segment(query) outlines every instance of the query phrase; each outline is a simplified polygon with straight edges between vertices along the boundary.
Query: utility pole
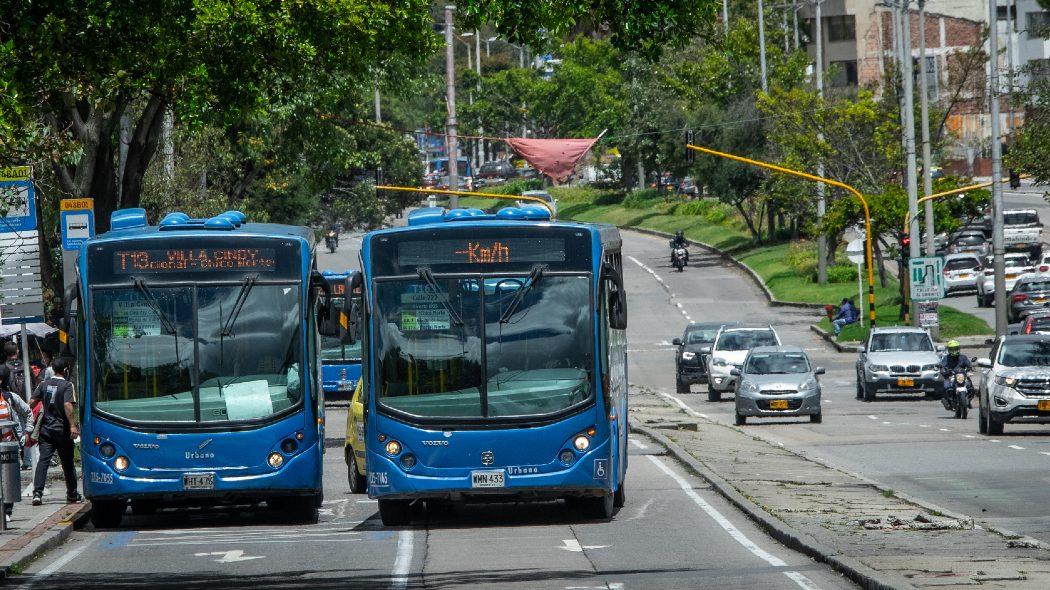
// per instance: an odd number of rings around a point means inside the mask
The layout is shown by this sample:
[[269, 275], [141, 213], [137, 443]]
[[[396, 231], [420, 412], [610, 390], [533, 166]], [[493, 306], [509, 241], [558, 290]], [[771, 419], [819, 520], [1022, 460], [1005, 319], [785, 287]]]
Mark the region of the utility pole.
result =
[[792, 0], [793, 24], [793, 35], [794, 49], [797, 51], [800, 47], [800, 39], [798, 17], [798, 13], [797, 0]]
[[[455, 95], [455, 74], [453, 17], [456, 5], [445, 5], [446, 73], [446, 85], [448, 114], [447, 125], [447, 165], [449, 190], [458, 190], [458, 146]], [[450, 195], [450, 208], [458, 208], [458, 195]]]
[[[815, 0], [815, 34], [816, 40], [815, 79], [819, 98], [822, 106], [824, 97], [823, 76], [824, 65], [823, 54], [822, 0]], [[827, 239], [822, 231], [817, 236], [818, 256], [818, 284], [827, 284]], [[817, 218], [820, 223], [826, 212], [825, 188], [823, 183], [817, 183]], [[819, 159], [817, 165], [817, 176], [824, 177], [825, 171], [823, 159]], [[823, 141], [822, 133], [817, 136], [819, 141]], [[863, 310], [863, 302], [860, 306]]]
[[729, 30], [729, 15], [728, 0], [723, 0], [723, 27], [724, 33], [728, 38]]
[[758, 26], [760, 50], [760, 60], [761, 88], [763, 92], [768, 92], [765, 33], [764, 18], [763, 0], [758, 0]]
[[377, 75], [374, 82], [374, 101], [375, 123], [382, 123], [381, 108], [381, 96], [380, 94], [378, 77]]
[[993, 252], [995, 306], [995, 328], [997, 336], [1005, 336], [1007, 325], [1004, 252], [1003, 213], [1003, 200], [1001, 178], [1000, 109], [999, 98], [998, 35], [997, 0], [989, 0], [989, 78], [992, 170]]
[[[905, 119], [904, 129], [906, 152], [906, 182], [910, 220], [908, 233], [910, 238], [909, 249], [909, 258], [917, 258], [921, 256], [917, 195], [917, 191], [914, 106], [914, 82], [911, 45], [911, 36], [909, 0], [903, 0], [900, 14], [903, 39], [903, 75]], [[919, 318], [913, 304], [910, 314], [913, 325], [918, 325]]]
[[1004, 142], [1012, 133], [1014, 128], [1013, 101], [1015, 63], [1014, 58], [1014, 20], [1016, 7], [1014, 0], [1011, 0], [1007, 5], [1006, 41], [1007, 47], [1007, 91], [1006, 89], [1009, 116], [1008, 118], [1009, 122], [1007, 128], [1003, 130]]
[[[481, 55], [480, 50], [481, 46], [480, 33], [477, 29], [474, 30], [475, 46], [475, 65], [477, 77], [476, 89], [479, 99], [481, 98], [481, 92], [480, 83], [482, 70], [481, 69]], [[484, 137], [484, 128], [479, 120], [479, 135], [483, 137], [477, 139], [479, 149], [478, 166], [479, 166], [487, 161], [487, 148]]]
[[[932, 164], [930, 138], [928, 103], [928, 90], [925, 27], [926, 26], [925, 9], [926, 0], [918, 0], [920, 58], [920, 105], [922, 153], [923, 165], [923, 192], [924, 196], [932, 195]], [[925, 200], [924, 205], [926, 232], [926, 255], [932, 257], [936, 255], [934, 217], [933, 204], [932, 200]]]

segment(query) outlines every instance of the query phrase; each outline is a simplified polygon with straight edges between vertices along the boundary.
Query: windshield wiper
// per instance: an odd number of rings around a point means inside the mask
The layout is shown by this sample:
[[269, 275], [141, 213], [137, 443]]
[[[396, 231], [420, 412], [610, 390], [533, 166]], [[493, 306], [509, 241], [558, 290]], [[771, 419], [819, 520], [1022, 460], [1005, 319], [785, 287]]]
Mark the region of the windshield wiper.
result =
[[417, 272], [418, 276], [438, 295], [438, 299], [449, 314], [454, 324], [461, 327], [464, 323], [460, 316], [452, 307], [449, 303], [447, 295], [442, 290], [435, 280], [429, 267], [418, 267]]
[[142, 293], [149, 308], [158, 316], [165, 331], [171, 334], [176, 334], [177, 331], [174, 325], [166, 315], [161, 311], [158, 303], [155, 297], [142, 278], [134, 278], [134, 283], [137, 289]]
[[220, 336], [224, 337], [232, 335], [232, 328], [257, 278], [256, 274], [246, 277], [235, 301], [234, 307], [221, 332]]
[[547, 269], [547, 265], [535, 265], [531, 270], [527, 284], [521, 287], [515, 295], [515, 297], [501, 316], [499, 320], [500, 324], [508, 323], [510, 319], [514, 315], [526, 296], [537, 283]]

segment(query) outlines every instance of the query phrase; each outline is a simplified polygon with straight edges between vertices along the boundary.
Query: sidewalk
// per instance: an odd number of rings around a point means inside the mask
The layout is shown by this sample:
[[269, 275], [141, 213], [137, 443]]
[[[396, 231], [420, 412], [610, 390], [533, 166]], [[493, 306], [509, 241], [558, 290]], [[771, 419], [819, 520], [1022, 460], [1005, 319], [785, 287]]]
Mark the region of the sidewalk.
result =
[[734, 428], [691, 415], [658, 393], [632, 386], [630, 420], [633, 429], [646, 433], [667, 446], [671, 454], [691, 467], [779, 541], [830, 565], [865, 588], [960, 588], [978, 585], [990, 588], [1050, 588], [1050, 546], [1006, 531], [996, 531], [964, 515], [955, 514], [917, 499], [905, 497], [862, 477], [826, 465]]
[[21, 471], [23, 495], [22, 501], [15, 504], [8, 530], [0, 532], [0, 578], [19, 572], [42, 553], [64, 542], [76, 526], [85, 521], [90, 511], [90, 503], [69, 504], [65, 503], [65, 490], [60, 467], [52, 467], [48, 473], [48, 484], [45, 489], [44, 502], [42, 506], [31, 506], [32, 470]]

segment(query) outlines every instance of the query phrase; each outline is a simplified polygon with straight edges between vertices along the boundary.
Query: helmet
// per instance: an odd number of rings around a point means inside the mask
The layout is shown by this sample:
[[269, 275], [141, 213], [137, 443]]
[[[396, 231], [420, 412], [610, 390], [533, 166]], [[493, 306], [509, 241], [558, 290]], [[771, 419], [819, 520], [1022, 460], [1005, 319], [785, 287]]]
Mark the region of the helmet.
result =
[[948, 353], [953, 356], [957, 356], [960, 352], [960, 343], [956, 340], [950, 340], [947, 344], [946, 348]]

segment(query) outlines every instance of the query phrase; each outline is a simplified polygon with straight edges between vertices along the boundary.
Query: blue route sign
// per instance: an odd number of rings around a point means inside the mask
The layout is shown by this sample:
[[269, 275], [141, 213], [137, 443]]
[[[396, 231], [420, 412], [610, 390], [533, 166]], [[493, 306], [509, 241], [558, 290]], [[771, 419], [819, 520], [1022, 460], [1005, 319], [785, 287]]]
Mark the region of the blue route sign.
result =
[[6, 210], [6, 214], [0, 217], [0, 233], [20, 232], [36, 230], [38, 223], [33, 182], [27, 178], [23, 180], [0, 180], [0, 212]]

